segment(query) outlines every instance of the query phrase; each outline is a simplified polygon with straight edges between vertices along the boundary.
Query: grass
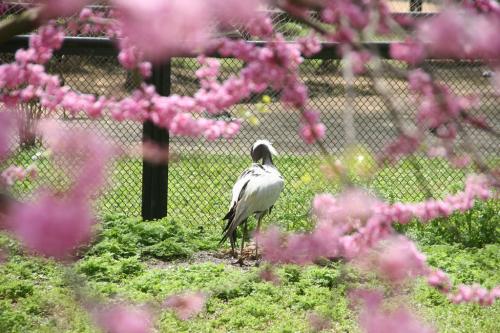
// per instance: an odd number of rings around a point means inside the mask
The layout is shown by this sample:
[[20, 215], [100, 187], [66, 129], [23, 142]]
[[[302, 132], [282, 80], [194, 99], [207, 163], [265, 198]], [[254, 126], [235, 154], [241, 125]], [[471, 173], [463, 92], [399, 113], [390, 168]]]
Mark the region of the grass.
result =
[[[0, 234], [0, 248], [7, 248], [10, 255], [0, 267], [0, 332], [94, 332], [96, 328], [79, 300], [86, 299], [102, 302], [128, 301], [140, 304], [160, 304], [168, 295], [187, 290], [202, 290], [210, 295], [205, 311], [192, 320], [183, 323], [167, 310], [157, 311], [156, 326], [159, 332], [310, 332], [306, 317], [313, 311], [333, 320], [332, 332], [356, 332], [356, 308], [349, 306], [348, 295], [353, 288], [372, 287], [383, 290], [393, 305], [406, 300], [412, 308], [441, 332], [497, 332], [500, 304], [486, 309], [476, 305], [454, 305], [421, 281], [403, 286], [396, 295], [373, 276], [363, 276], [347, 264], [331, 263], [326, 266], [297, 267], [289, 264], [276, 269], [281, 282], [278, 286], [259, 280], [259, 268], [242, 269], [228, 265], [222, 260], [200, 259], [199, 253], [217, 253], [221, 223], [220, 218], [226, 208], [232, 182], [247, 164], [246, 160], [233, 156], [188, 154], [170, 166], [169, 217], [160, 221], [143, 222], [120, 211], [122, 202], [135, 204], [140, 196], [140, 177], [126, 177], [140, 174], [141, 164], [135, 160], [119, 160], [113, 173], [118, 180], [113, 189], [104, 194], [99, 210], [102, 220], [92, 244], [80, 251], [79, 261], [66, 265], [28, 255], [8, 236]], [[411, 224], [397, 227], [399, 231], [418, 241], [430, 264], [449, 272], [455, 284], [478, 282], [490, 287], [500, 284], [499, 202], [491, 201], [476, 205], [470, 213], [459, 214], [424, 225]], [[286, 188], [273, 213], [266, 221], [290, 230], [306, 230], [313, 226], [306, 210], [315, 192], [337, 191], [337, 185], [326, 180], [318, 170], [321, 160], [313, 157], [281, 156], [276, 162], [286, 178]], [[422, 199], [423, 195], [408, 162], [381, 170], [372, 180], [357, 179], [373, 192], [390, 201], [413, 201]], [[463, 172], [451, 168], [442, 160], [429, 160], [424, 166], [424, 175], [437, 198], [459, 189]], [[17, 154], [12, 162], [27, 163], [34, 150]], [[41, 180], [53, 170], [48, 161], [43, 161]], [[31, 190], [34, 184], [22, 183], [15, 186], [19, 193]]]

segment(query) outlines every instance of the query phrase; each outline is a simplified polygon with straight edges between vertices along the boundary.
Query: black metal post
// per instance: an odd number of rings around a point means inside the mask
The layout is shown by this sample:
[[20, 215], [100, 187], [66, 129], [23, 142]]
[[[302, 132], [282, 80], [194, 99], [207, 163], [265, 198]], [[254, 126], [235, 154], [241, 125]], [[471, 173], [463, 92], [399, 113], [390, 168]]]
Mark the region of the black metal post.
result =
[[[164, 218], [167, 214], [168, 184], [168, 161], [160, 163], [152, 163], [143, 159], [143, 174], [142, 203], [142, 216], [143, 220], [150, 220]], [[171, 83], [170, 78], [171, 71], [170, 62], [154, 67], [152, 76], [148, 82], [155, 85], [157, 92], [161, 95], [166, 96], [170, 94]], [[167, 149], [169, 142], [169, 134], [167, 130], [154, 125], [151, 121], [146, 121], [143, 126], [143, 142], [148, 141], [156, 144], [163, 148]]]
[[423, 0], [410, 0], [410, 12], [422, 12]]

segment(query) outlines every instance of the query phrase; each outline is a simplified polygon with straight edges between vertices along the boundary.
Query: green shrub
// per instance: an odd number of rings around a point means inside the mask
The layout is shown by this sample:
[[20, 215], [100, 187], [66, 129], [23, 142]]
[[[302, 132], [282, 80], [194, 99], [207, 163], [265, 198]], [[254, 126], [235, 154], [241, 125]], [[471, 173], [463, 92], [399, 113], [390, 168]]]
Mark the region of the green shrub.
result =
[[415, 221], [407, 225], [400, 225], [395, 227], [398, 231], [406, 233], [409, 237], [418, 240], [422, 245], [439, 244], [461, 244], [467, 247], [482, 247], [488, 244], [495, 244], [500, 238], [500, 202], [493, 200], [485, 202], [476, 202], [473, 208], [466, 212], [456, 212], [447, 218], [439, 218], [425, 224]]

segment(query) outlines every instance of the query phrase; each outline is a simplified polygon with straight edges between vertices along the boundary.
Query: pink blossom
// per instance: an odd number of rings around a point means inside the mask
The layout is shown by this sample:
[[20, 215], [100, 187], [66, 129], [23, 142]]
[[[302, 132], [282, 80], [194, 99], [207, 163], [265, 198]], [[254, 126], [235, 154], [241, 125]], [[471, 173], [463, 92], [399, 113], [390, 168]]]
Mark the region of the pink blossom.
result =
[[319, 222], [335, 224], [352, 224], [367, 220], [374, 212], [374, 210], [379, 201], [365, 191], [359, 188], [349, 188], [335, 197], [329, 194], [325, 194], [317, 195], [313, 201], [313, 214], [315, 215]]
[[331, 216], [339, 209], [340, 209], [337, 204], [336, 198], [332, 195], [328, 193], [324, 193], [322, 194], [317, 194], [314, 198], [312, 204], [312, 211], [315, 217], [320, 221], [331, 220]]
[[453, 302], [457, 304], [462, 303], [474, 302], [483, 305], [491, 305], [498, 298], [500, 298], [500, 287], [494, 288], [490, 291], [476, 284], [472, 285], [473, 286], [461, 285], [458, 287], [458, 291], [454, 294], [450, 293], [448, 298]]
[[279, 285], [281, 282], [279, 276], [277, 275], [276, 274], [271, 267], [266, 267], [266, 268], [260, 271], [259, 274], [260, 279], [261, 279], [264, 281], [269, 282], [275, 285]]
[[286, 86], [283, 91], [281, 96], [281, 100], [283, 103], [291, 105], [298, 108], [302, 107], [305, 105], [308, 95], [307, 87], [303, 84], [297, 81], [293, 83]]
[[432, 146], [427, 149], [427, 156], [432, 157], [446, 157], [448, 154], [448, 152], [446, 148], [442, 146]]
[[274, 31], [273, 23], [271, 18], [269, 16], [262, 13], [257, 13], [249, 22], [246, 27], [246, 28], [251, 35], [267, 39], [271, 37]]
[[231, 0], [206, 0], [215, 19], [223, 24], [238, 24], [246, 26], [258, 15], [257, 10], [262, 9], [262, 5], [268, 1], [260, 0], [249, 0], [245, 1]]
[[368, 63], [372, 56], [370, 52], [366, 51], [360, 51], [358, 52], [350, 52], [349, 55], [351, 66], [352, 71], [354, 75], [358, 75], [364, 73], [366, 64]]
[[403, 134], [398, 137], [391, 143], [384, 148], [383, 156], [382, 154], [381, 159], [386, 160], [390, 162], [394, 162], [403, 156], [409, 155], [415, 152], [420, 146], [422, 138], [417, 134]]
[[23, 180], [27, 178], [36, 178], [37, 172], [35, 166], [31, 165], [25, 169], [25, 168], [18, 166], [13, 165], [4, 170], [1, 174], [1, 180], [0, 185], [2, 182], [8, 186], [12, 186], [15, 182]]
[[41, 0], [37, 2], [40, 2], [46, 6], [43, 13], [46, 18], [56, 18], [62, 16], [70, 16], [76, 13], [86, 5], [91, 3], [93, 1], [87, 0], [66, 0], [62, 1], [58, 0]]
[[149, 78], [152, 74], [152, 64], [149, 62], [141, 62], [138, 67], [140, 73], [143, 78]]
[[325, 135], [326, 129], [325, 125], [321, 123], [311, 125], [307, 124], [303, 124], [300, 129], [299, 133], [302, 139], [308, 144], [312, 144], [317, 141], [323, 139]]
[[152, 60], [157, 62], [166, 58], [196, 49], [203, 48], [210, 36], [210, 22], [209, 9], [205, 1], [197, 0], [187, 2], [178, 0], [170, 1], [152, 0], [148, 1], [114, 0], [114, 4], [119, 8], [123, 24], [123, 32], [130, 42], [144, 53], [147, 60]]
[[264, 232], [255, 235], [263, 252], [263, 258], [268, 261], [273, 263], [277, 263], [281, 262], [286, 254], [283, 250], [282, 246], [284, 239], [283, 235], [277, 227], [271, 227]]
[[91, 228], [94, 223], [87, 203], [71, 196], [65, 198], [42, 192], [31, 202], [14, 204], [7, 218], [8, 229], [17, 237], [18, 237], [27, 248], [39, 254], [49, 257], [60, 259], [68, 258], [75, 249], [88, 241], [91, 233]]
[[448, 277], [443, 271], [439, 270], [433, 270], [428, 274], [427, 279], [428, 284], [444, 292], [448, 292], [450, 288], [451, 284], [451, 283]]
[[0, 162], [4, 160], [7, 156], [9, 152], [10, 148], [10, 142], [11, 136], [14, 129], [15, 121], [12, 113], [4, 112], [0, 112]]
[[456, 155], [451, 158], [451, 163], [454, 167], [459, 168], [464, 168], [470, 165], [472, 161], [471, 157], [467, 154], [463, 154], [461, 155]]
[[299, 38], [297, 41], [300, 45], [301, 53], [305, 55], [306, 56], [311, 56], [317, 53], [321, 50], [321, 44], [319, 40], [316, 35], [312, 34], [307, 35], [309, 36]]
[[382, 298], [380, 294], [367, 292], [365, 293], [359, 293], [365, 302], [359, 320], [361, 326], [364, 332], [371, 333], [384, 333], [388, 332], [399, 333], [430, 333], [435, 331], [428, 326], [422, 323], [416, 318], [406, 309], [404, 307], [400, 307], [396, 310], [392, 311], [385, 311], [382, 306]]
[[232, 0], [228, 1], [216, 0], [192, 0], [188, 2], [177, 0], [169, 1], [153, 0], [140, 2], [128, 0], [113, 0], [114, 4], [119, 8], [124, 33], [131, 43], [143, 52], [146, 59], [158, 62], [172, 56], [188, 53], [205, 48], [213, 35], [215, 21], [222, 25], [227, 24], [248, 23], [254, 16], [261, 1], [244, 1]]
[[392, 59], [399, 60], [403, 61], [411, 65], [416, 65], [420, 63], [425, 57], [425, 50], [423, 46], [419, 43], [413, 40], [409, 39], [402, 43], [390, 43], [390, 55]]
[[51, 150], [55, 160], [59, 167], [63, 168], [73, 181], [71, 190], [73, 196], [81, 196], [85, 198], [94, 194], [98, 188], [102, 186], [106, 179], [105, 167], [111, 158], [115, 154], [113, 147], [102, 138], [89, 131], [81, 130], [73, 130], [64, 129], [59, 123], [52, 121], [44, 121], [39, 124], [38, 129], [42, 136], [45, 142]]
[[319, 122], [319, 114], [317, 111], [309, 110], [305, 110], [302, 114], [302, 124], [299, 133], [301, 137], [306, 143], [311, 144], [324, 138], [326, 131], [325, 125]]
[[493, 13], [497, 15], [500, 15], [500, 5], [494, 0], [465, 0], [463, 5], [467, 8], [475, 9], [481, 12], [488, 13]]
[[168, 308], [172, 309], [181, 320], [186, 320], [196, 315], [201, 312], [203, 308], [207, 298], [205, 294], [201, 293], [188, 293], [184, 294], [171, 296], [165, 301], [164, 305]]
[[97, 315], [98, 323], [106, 333], [148, 333], [153, 332], [153, 319], [151, 314], [146, 309], [124, 305], [116, 305], [103, 310]]
[[416, 249], [414, 243], [402, 236], [397, 237], [393, 237], [383, 242], [379, 248], [367, 254], [359, 259], [359, 264], [364, 268], [370, 271], [376, 270], [379, 275], [387, 279], [393, 283], [397, 283], [402, 282], [411, 277], [422, 275], [426, 270], [425, 256]]
[[495, 59], [500, 56], [500, 42], [496, 36], [497, 32], [500, 31], [500, 22], [497, 16], [480, 14], [474, 11], [451, 6], [438, 15], [427, 20], [420, 24], [417, 33], [418, 37], [426, 46], [430, 54], [435, 57], [452, 58]]
[[311, 263], [320, 257], [333, 258], [339, 256], [339, 238], [344, 229], [343, 227], [321, 222], [311, 233], [300, 233], [287, 235], [282, 233], [276, 228], [270, 228], [265, 232], [255, 235], [259, 242], [259, 246], [263, 247], [263, 258], [272, 263], [293, 263], [302, 265]]
[[144, 143], [140, 144], [132, 149], [126, 153], [130, 156], [139, 157], [152, 163], [157, 164], [163, 164], [169, 161], [173, 160], [173, 154], [171, 154], [168, 147], [163, 147], [153, 142], [149, 141], [145, 141]]

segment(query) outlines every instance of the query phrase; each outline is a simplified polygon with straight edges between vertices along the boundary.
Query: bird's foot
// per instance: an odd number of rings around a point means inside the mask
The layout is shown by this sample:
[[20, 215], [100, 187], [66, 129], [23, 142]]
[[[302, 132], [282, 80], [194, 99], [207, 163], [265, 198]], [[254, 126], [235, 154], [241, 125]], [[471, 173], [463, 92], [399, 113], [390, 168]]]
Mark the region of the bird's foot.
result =
[[241, 256], [237, 261], [230, 263], [233, 265], [239, 265], [241, 267], [245, 266], [249, 266], [249, 265], [245, 263], [243, 258]]
[[262, 257], [261, 255], [257, 253], [253, 253], [251, 256], [252, 259], [257, 261], [261, 259]]

